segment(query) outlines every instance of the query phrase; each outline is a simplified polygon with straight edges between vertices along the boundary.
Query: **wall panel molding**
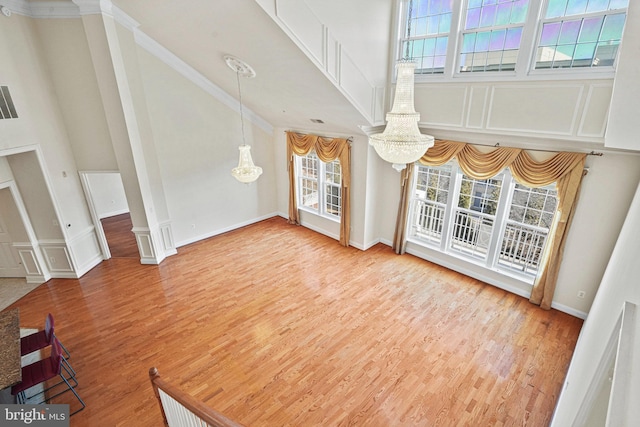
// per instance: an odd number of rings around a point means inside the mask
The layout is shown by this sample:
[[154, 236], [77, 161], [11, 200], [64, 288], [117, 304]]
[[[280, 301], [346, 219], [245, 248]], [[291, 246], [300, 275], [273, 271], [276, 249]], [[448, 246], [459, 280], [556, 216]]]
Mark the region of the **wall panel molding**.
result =
[[150, 229], [146, 227], [135, 227], [131, 230], [135, 235], [139, 251], [141, 258], [140, 260], [142, 264], [147, 264], [156, 265], [160, 263], [158, 259]]
[[587, 137], [604, 138], [606, 129], [609, 112], [609, 107], [613, 89], [613, 83], [594, 83], [589, 86], [584, 107], [578, 129], [577, 135], [583, 137]]
[[492, 135], [508, 135], [580, 142], [592, 149], [603, 144], [613, 84], [613, 80], [571, 80], [567, 81], [543, 81], [511, 83], [507, 82], [463, 82], [451, 84], [421, 82], [416, 84], [415, 99], [416, 111], [421, 114], [420, 126], [428, 131], [443, 130]]
[[415, 90], [415, 110], [420, 113], [420, 125], [428, 127], [435, 126], [444, 126], [458, 128], [463, 128], [465, 121], [465, 116], [470, 95], [470, 87], [466, 85], [433, 85], [426, 87], [423, 85], [416, 85]]
[[305, 3], [298, 0], [276, 0], [276, 16], [287, 28], [304, 46], [307, 54], [311, 55], [312, 58], [324, 68], [326, 55], [325, 34], [325, 26]]
[[339, 41], [333, 35], [326, 25], [322, 23], [305, 2], [297, 0], [274, 0], [273, 5], [267, 5], [262, 1], [257, 2], [262, 7], [291, 39], [372, 125], [384, 124], [383, 118], [377, 111], [384, 99], [380, 101], [380, 96], [384, 95], [384, 91], [380, 91], [369, 81], [356, 62], [352, 60]]
[[543, 134], [553, 136], [569, 136], [575, 134], [575, 126], [584, 87], [580, 85], [555, 85], [551, 87], [542, 87], [538, 85], [496, 85], [491, 88], [489, 113], [488, 114], [486, 128], [490, 130], [507, 131], [523, 133]]
[[50, 279], [51, 275], [40, 265], [38, 254], [39, 248], [28, 242], [14, 242], [12, 246], [16, 249], [26, 273], [26, 279], [27, 283], [43, 283]]
[[162, 237], [162, 245], [166, 256], [173, 255], [177, 253], [176, 247], [174, 242], [171, 223], [170, 221], [165, 221], [159, 225], [161, 237]]
[[466, 127], [472, 129], [482, 129], [485, 125], [485, 119], [487, 116], [487, 105], [489, 90], [489, 86], [478, 86], [470, 89], [466, 121]]
[[103, 260], [102, 254], [96, 233], [95, 227], [91, 226], [86, 228], [83, 232], [75, 236], [69, 243], [69, 251], [73, 260], [73, 265], [77, 266], [75, 273], [78, 278], [83, 276], [84, 274], [97, 265]]
[[64, 239], [50, 239], [39, 241], [40, 248], [44, 256], [44, 259], [48, 269], [53, 277], [58, 278], [77, 278], [77, 277], [71, 255], [66, 243]]

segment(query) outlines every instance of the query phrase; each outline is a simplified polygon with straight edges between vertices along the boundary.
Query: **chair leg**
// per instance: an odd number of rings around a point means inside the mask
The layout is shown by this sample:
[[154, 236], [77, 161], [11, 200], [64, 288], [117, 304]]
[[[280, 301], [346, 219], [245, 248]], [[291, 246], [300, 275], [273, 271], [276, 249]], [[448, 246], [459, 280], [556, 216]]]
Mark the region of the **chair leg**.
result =
[[76, 374], [76, 372], [72, 367], [70, 363], [69, 363], [67, 359], [62, 358], [62, 363], [65, 364], [68, 369], [68, 372], [70, 372], [71, 378], [75, 378]]
[[[71, 357], [70, 353], [58, 338], [58, 342], [65, 353], [65, 359], [69, 359]], [[57, 337], [54, 332], [54, 337], [57, 338]]]
[[77, 392], [74, 387], [71, 387], [71, 386], [65, 377], [61, 374], [62, 379], [67, 385], [72, 392], [76, 397], [80, 403], [82, 405], [80, 409], [77, 410], [70, 414], [70, 416], [71, 416], [83, 410], [86, 406], [85, 402], [82, 400]]
[[[26, 404], [29, 400], [54, 388], [59, 385], [65, 384], [67, 388], [51, 396], [46, 397], [45, 399], [39, 402], [30, 404], [38, 404], [49, 403], [52, 399], [70, 391], [75, 395], [82, 407], [70, 414], [70, 416], [84, 409], [86, 406], [85, 402], [81, 399], [75, 388], [79, 385], [76, 379], [70, 376], [69, 375], [69, 380], [61, 371], [59, 375], [61, 379], [58, 383], [46, 389], [31, 396], [27, 397], [25, 391], [18, 393], [17, 398], [18, 404]], [[64, 364], [62, 366], [68, 374], [70, 374]], [[74, 382], [73, 386], [69, 381], [70, 378]]]
[[[65, 381], [69, 387], [74, 388], [78, 386], [77, 380], [74, 374], [72, 375], [68, 368], [65, 365], [64, 358], [62, 358], [63, 364], [62, 362], [61, 368], [63, 368], [68, 375], [68, 377], [65, 377], [61, 369], [60, 375]], [[63, 381], [59, 381], [54, 384], [34, 394], [27, 397], [26, 394], [26, 390], [23, 392], [24, 396], [25, 402], [56, 388], [57, 387], [63, 384]], [[36, 404], [44, 403], [53, 398], [58, 396], [69, 391], [66, 389], [46, 398]], [[73, 381], [72, 385], [69, 381]]]

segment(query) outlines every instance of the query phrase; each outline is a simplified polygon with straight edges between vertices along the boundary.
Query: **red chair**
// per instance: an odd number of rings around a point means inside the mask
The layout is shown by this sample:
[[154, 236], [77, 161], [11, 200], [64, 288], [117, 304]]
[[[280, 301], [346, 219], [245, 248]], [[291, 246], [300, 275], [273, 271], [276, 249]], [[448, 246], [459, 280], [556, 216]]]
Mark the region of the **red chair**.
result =
[[[40, 350], [50, 345], [55, 336], [54, 329], [54, 320], [52, 314], [49, 313], [47, 316], [44, 329], [29, 335], [21, 338], [21, 356]], [[60, 344], [65, 353], [65, 359], [69, 359], [71, 355], [61, 342]]]
[[[21, 356], [24, 356], [36, 351], [41, 350], [51, 345], [53, 339], [57, 339], [54, 332], [54, 320], [52, 314], [49, 313], [45, 321], [45, 328], [42, 330], [21, 338]], [[75, 380], [76, 372], [68, 361], [70, 355], [59, 340], [58, 341], [61, 347], [65, 350], [67, 357], [63, 358], [62, 362], [65, 366], [65, 371], [71, 373], [67, 380], [75, 382], [74, 388], [77, 384]], [[28, 396], [27, 399], [31, 399], [37, 395], [47, 391], [61, 384], [61, 381], [32, 396]]]
[[[62, 350], [59, 341], [54, 337], [51, 344], [51, 353], [49, 357], [35, 362], [29, 365], [22, 367], [22, 381], [11, 388], [11, 394], [16, 396], [19, 404], [26, 404], [28, 400], [43, 392], [37, 393], [28, 399], [26, 398], [25, 391], [36, 385], [44, 383], [58, 376], [63, 380], [55, 385], [66, 384], [66, 389], [46, 398], [37, 404], [44, 403], [49, 403], [51, 399], [69, 391], [72, 392], [81, 404], [81, 408], [70, 414], [70, 416], [84, 409], [86, 405], [75, 390], [75, 386], [71, 385], [63, 373], [63, 368], [69, 376], [71, 374], [63, 362]], [[46, 390], [51, 390], [54, 386]]]

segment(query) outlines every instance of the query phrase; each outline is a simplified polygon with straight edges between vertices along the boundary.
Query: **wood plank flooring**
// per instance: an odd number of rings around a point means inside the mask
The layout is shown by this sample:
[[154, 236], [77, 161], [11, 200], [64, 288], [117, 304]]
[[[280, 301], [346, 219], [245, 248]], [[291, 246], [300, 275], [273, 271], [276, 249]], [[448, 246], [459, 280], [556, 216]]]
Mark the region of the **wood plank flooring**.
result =
[[126, 257], [139, 259], [140, 257], [136, 241], [135, 234], [131, 231], [133, 227], [129, 212], [124, 214], [118, 215], [101, 219], [101, 223], [105, 234], [112, 257], [117, 258]]
[[[277, 217], [184, 247], [159, 266], [140, 265], [138, 259], [114, 258], [102, 263], [79, 280], [51, 280], [11, 306], [20, 308], [22, 327], [40, 327], [49, 311], [55, 316], [57, 335], [70, 351], [87, 409], [71, 417], [71, 426], [160, 426], [162, 420], [148, 377], [149, 367], [156, 366], [162, 377], [236, 421], [249, 426], [548, 426], [583, 321], [555, 310], [544, 311], [520, 297], [414, 257], [398, 255], [381, 243], [366, 251], [341, 247], [336, 241]], [[55, 402], [77, 405], [69, 392]]]

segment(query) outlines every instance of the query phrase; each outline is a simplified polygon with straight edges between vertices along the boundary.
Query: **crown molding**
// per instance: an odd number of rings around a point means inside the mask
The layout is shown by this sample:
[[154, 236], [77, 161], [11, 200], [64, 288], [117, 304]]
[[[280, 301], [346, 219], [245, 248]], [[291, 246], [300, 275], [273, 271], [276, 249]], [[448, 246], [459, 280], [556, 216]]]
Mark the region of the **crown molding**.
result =
[[77, 5], [68, 1], [40, 1], [28, 2], [25, 0], [2, 0], [2, 5], [9, 8], [12, 12], [16, 14], [33, 18], [77, 18], [81, 15]]
[[[196, 70], [142, 31], [136, 30], [134, 33], [136, 43], [158, 59], [225, 105], [240, 114], [240, 105], [239, 101], [216, 85]], [[254, 112], [243, 105], [243, 114], [254, 124], [266, 132], [273, 133], [273, 126], [268, 122]]]
[[80, 15], [82, 16], [102, 13], [101, 8], [101, 0], [72, 0], [74, 4], [78, 5]]

